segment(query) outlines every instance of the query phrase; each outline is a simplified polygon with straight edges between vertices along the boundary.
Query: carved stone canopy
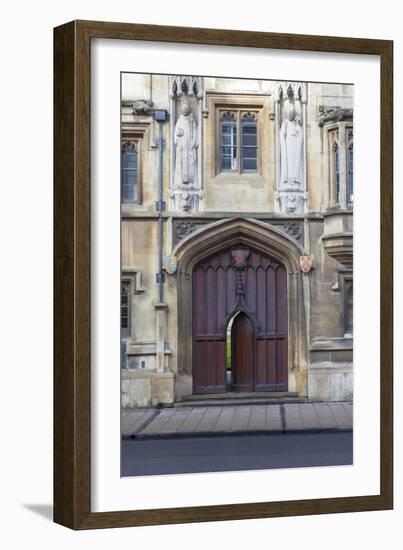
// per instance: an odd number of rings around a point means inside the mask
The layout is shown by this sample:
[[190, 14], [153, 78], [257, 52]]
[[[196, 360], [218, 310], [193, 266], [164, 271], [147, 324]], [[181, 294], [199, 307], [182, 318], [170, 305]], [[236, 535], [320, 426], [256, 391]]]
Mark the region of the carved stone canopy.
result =
[[172, 77], [171, 92], [171, 97], [180, 97], [184, 95], [192, 96], [193, 95], [200, 99], [203, 94], [201, 77], [193, 76], [188, 76], [178, 75]]
[[281, 102], [288, 101], [293, 103], [296, 102], [306, 102], [306, 83], [300, 82], [280, 82], [275, 88], [273, 92], [274, 100], [277, 102]]

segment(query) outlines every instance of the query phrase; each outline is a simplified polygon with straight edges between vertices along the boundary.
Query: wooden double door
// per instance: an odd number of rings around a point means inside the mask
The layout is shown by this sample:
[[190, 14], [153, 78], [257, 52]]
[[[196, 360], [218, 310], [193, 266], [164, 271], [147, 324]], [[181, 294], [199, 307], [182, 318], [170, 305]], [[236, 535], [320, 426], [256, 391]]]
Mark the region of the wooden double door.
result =
[[[286, 391], [288, 387], [287, 303], [287, 273], [285, 267], [275, 259], [249, 247], [240, 244], [211, 255], [194, 266], [192, 277], [193, 389], [195, 394], [223, 393], [228, 390], [238, 392], [269, 391]], [[231, 373], [231, 383], [228, 384], [228, 369]], [[230, 364], [227, 362], [230, 349]]]

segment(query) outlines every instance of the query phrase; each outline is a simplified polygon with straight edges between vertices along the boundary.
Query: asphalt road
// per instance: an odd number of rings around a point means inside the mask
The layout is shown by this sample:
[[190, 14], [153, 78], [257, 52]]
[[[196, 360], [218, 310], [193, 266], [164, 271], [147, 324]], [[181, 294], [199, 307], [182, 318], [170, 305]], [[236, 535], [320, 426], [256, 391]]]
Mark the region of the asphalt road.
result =
[[353, 432], [334, 432], [332, 433], [314, 433], [267, 435], [250, 435], [236, 436], [141, 440], [122, 440], [122, 475], [127, 476], [226, 471], [341, 465], [353, 464]]

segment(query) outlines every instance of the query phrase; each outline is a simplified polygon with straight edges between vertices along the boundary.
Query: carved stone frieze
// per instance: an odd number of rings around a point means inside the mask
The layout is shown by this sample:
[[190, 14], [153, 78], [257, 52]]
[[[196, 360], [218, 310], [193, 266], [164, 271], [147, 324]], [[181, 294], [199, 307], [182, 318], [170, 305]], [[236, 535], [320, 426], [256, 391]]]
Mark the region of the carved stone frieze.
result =
[[[304, 239], [303, 222], [299, 221], [285, 221], [261, 219], [257, 218], [261, 221], [273, 226], [287, 234], [300, 243], [303, 244]], [[176, 244], [202, 226], [216, 221], [213, 219], [205, 219], [207, 220], [187, 221], [175, 220], [173, 225], [174, 237], [174, 243]]]
[[294, 222], [284, 224], [284, 228], [285, 232], [295, 239], [299, 241], [301, 240], [302, 234], [302, 225]]
[[175, 228], [175, 243], [192, 233], [196, 228], [195, 224], [190, 222], [184, 222], [177, 224]]
[[184, 238], [191, 234], [200, 227], [206, 223], [209, 223], [209, 221], [203, 222], [198, 221], [196, 222], [175, 220], [173, 225], [174, 231], [174, 241], [175, 245]]

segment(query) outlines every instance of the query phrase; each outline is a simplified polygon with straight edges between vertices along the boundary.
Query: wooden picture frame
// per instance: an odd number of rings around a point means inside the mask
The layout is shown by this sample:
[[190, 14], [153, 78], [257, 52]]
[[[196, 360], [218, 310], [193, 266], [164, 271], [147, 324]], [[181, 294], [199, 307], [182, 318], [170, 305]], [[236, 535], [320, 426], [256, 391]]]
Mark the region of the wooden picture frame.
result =
[[[393, 233], [393, 42], [382, 40], [300, 35], [85, 21], [74, 21], [55, 28], [54, 37], [54, 261], [54, 521], [73, 529], [103, 528], [316, 514], [391, 509], [393, 505], [393, 305]], [[90, 122], [91, 42], [92, 38], [102, 38], [248, 47], [373, 55], [380, 56], [381, 76], [380, 134], [381, 144], [381, 263], [381, 412], [380, 494], [350, 497], [254, 503], [92, 513], [90, 498], [91, 463], [90, 364], [91, 347], [90, 248], [91, 197], [90, 192]]]

